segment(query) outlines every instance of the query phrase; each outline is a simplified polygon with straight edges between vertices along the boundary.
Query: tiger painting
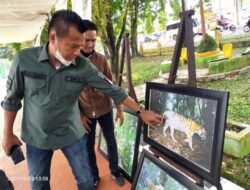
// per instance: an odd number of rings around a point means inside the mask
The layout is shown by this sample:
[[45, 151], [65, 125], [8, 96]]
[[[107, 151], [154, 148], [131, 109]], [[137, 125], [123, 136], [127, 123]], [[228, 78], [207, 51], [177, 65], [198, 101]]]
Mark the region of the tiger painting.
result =
[[187, 135], [187, 139], [185, 140], [189, 145], [189, 146], [193, 151], [192, 142], [192, 138], [194, 134], [198, 134], [201, 138], [202, 140], [206, 140], [206, 132], [204, 128], [199, 124], [193, 120], [191, 119], [189, 119], [175, 112], [167, 110], [163, 114], [167, 119], [165, 120], [165, 124], [163, 128], [163, 132], [165, 137], [166, 135], [166, 131], [170, 126], [171, 137], [174, 142], [177, 142], [175, 138], [174, 137], [174, 130], [178, 130], [185, 133]]

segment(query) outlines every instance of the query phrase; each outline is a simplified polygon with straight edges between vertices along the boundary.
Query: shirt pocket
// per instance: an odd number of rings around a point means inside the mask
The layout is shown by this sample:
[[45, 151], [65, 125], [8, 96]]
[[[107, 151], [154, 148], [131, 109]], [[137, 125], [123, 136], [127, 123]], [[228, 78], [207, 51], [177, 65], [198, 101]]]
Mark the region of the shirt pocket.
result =
[[86, 84], [86, 82], [84, 78], [78, 77], [66, 76], [65, 78], [65, 82], [64, 84], [65, 90], [70, 91], [72, 91], [81, 92]]
[[24, 72], [24, 77], [25, 93], [30, 97], [32, 97], [45, 96], [46, 90], [46, 75], [42, 74], [28, 72]]

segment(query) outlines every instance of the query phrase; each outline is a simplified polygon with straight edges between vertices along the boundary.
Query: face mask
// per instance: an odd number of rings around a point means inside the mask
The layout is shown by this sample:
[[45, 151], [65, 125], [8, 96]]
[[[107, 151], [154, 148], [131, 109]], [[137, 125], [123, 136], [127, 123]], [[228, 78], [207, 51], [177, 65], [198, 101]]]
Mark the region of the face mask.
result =
[[63, 65], [68, 66], [72, 63], [72, 60], [70, 61], [65, 60], [61, 54], [58, 49], [58, 45], [57, 47], [57, 51], [56, 49], [55, 55], [56, 59], [60, 61]]

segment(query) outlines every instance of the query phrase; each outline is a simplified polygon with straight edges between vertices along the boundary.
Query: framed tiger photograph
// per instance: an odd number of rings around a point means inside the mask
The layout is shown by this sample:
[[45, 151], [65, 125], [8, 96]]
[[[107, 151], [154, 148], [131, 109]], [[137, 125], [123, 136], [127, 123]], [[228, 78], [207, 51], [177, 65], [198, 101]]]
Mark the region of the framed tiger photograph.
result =
[[220, 169], [222, 157], [227, 110], [228, 104], [229, 92], [207, 89], [196, 88], [180, 85], [172, 85], [149, 82], [147, 82], [146, 87], [145, 108], [164, 116], [165, 118], [162, 122], [155, 127], [144, 126], [144, 141], [157, 149], [178, 163], [182, 165], [217, 187], [219, 186], [220, 174]]
[[[132, 182], [132, 179], [136, 169], [138, 162], [139, 147], [142, 123], [140, 118], [133, 112], [127, 108], [124, 108], [124, 121], [122, 125], [120, 126], [119, 122], [115, 122], [115, 135], [117, 144], [118, 154], [118, 164], [121, 171], [124, 176], [128, 181]], [[108, 161], [108, 152], [106, 142], [103, 134], [100, 129], [98, 148], [98, 150]], [[114, 107], [113, 109], [113, 117], [114, 119], [116, 114], [116, 110]]]
[[202, 188], [196, 184], [180, 172], [172, 167], [167, 163], [160, 159], [156, 157], [148, 151], [144, 149], [140, 158], [139, 164], [134, 178], [133, 181], [131, 190], [143, 190], [147, 189], [158, 190], [201, 190], [204, 188]]

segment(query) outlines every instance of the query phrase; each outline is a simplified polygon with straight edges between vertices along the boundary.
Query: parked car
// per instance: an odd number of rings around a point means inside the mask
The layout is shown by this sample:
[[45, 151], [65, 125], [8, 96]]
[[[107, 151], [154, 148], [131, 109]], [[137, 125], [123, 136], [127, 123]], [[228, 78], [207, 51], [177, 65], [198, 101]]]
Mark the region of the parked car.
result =
[[144, 42], [147, 42], [158, 41], [161, 36], [161, 34], [157, 33], [153, 33], [149, 35], [144, 37]]

